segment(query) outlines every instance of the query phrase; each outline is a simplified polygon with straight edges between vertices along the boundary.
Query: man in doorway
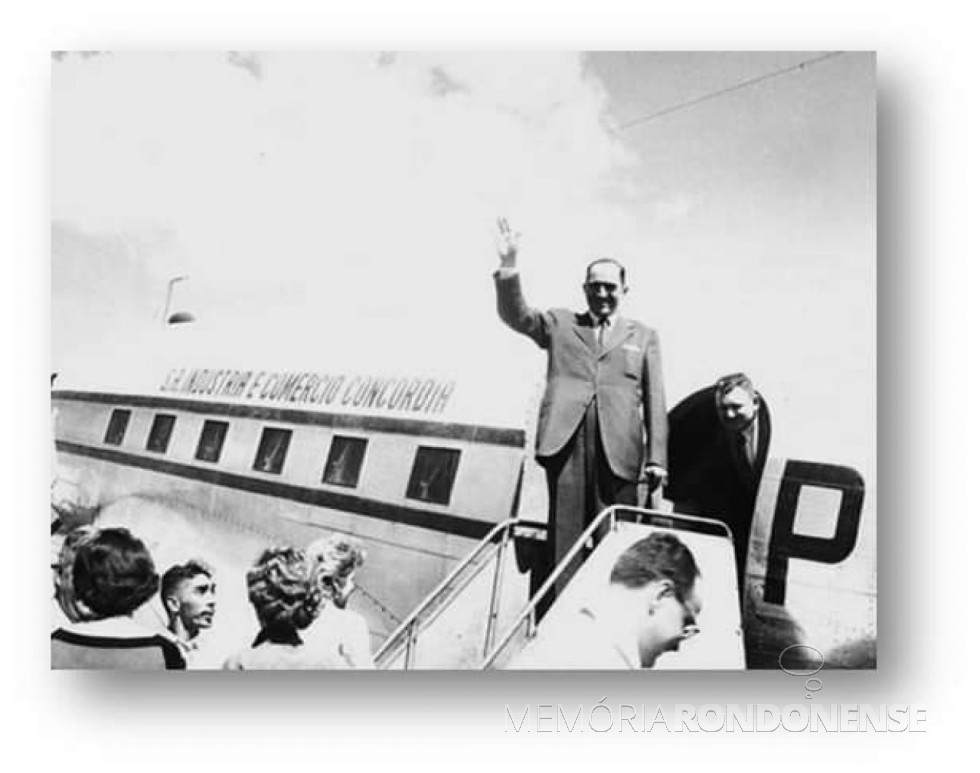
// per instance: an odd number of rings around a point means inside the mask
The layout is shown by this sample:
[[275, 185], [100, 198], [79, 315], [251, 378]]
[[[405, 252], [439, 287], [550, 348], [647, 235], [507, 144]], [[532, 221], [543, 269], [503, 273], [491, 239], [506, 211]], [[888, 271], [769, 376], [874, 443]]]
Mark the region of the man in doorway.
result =
[[768, 407], [750, 378], [743, 373], [734, 373], [718, 379], [714, 386], [701, 390], [685, 400], [671, 411], [670, 464], [672, 474], [666, 493], [676, 512], [693, 514], [724, 521], [732, 531], [740, 587], [744, 582], [748, 545], [756, 497], [768, 454], [771, 426]]

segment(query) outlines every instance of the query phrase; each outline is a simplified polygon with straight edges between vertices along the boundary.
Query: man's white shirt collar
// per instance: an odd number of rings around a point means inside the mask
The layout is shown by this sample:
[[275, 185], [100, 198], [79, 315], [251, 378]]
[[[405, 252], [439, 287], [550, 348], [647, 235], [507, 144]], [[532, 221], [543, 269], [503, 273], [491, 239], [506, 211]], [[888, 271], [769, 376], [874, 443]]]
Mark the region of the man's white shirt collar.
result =
[[[594, 327], [599, 328], [599, 317], [593, 312], [589, 309], [588, 314]], [[618, 318], [618, 314], [612, 314], [607, 317], [608, 325], [610, 329], [615, 325]]]
[[[592, 323], [595, 339], [598, 343], [600, 331], [599, 317], [589, 310], [588, 313]], [[606, 319], [607, 324], [605, 334], [608, 341], [608, 335], [614, 328], [618, 318], [616, 314], [611, 314]]]

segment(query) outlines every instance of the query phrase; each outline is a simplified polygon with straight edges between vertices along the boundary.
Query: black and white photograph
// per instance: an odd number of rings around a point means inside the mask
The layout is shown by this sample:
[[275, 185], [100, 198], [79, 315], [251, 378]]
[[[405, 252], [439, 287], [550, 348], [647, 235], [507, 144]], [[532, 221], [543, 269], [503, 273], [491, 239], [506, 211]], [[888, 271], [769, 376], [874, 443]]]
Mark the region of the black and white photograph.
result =
[[875, 669], [877, 664], [876, 273], [876, 54], [872, 51], [196, 51], [63, 51], [51, 55], [51, 669], [683, 670]]

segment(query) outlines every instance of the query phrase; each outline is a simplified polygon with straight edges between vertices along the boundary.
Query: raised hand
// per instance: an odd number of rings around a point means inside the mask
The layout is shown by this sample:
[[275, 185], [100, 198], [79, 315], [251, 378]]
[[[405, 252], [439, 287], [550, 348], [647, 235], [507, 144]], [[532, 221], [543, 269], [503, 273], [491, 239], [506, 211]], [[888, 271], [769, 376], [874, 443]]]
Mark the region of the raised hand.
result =
[[497, 249], [500, 260], [500, 268], [516, 268], [516, 261], [520, 236], [519, 232], [512, 231], [506, 218], [498, 216], [497, 221], [498, 232], [497, 237]]

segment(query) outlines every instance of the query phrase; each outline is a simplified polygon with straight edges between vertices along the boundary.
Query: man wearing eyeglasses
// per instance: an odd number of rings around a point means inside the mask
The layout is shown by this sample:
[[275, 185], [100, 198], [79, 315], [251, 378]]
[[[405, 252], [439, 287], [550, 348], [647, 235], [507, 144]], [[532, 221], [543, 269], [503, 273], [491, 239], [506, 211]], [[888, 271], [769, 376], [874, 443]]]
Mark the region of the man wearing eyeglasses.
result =
[[[532, 595], [600, 511], [613, 504], [637, 505], [638, 482], [644, 474], [654, 493], [666, 478], [667, 424], [658, 334], [653, 329], [619, 314], [619, 307], [628, 290], [625, 268], [612, 258], [600, 258], [587, 265], [583, 289], [588, 309], [580, 314], [567, 309], [536, 310], [524, 300], [516, 264], [519, 234], [512, 232], [505, 218], [498, 219], [500, 265], [494, 275], [499, 316], [509, 327], [526, 336], [548, 352], [547, 382], [539, 413], [535, 455], [546, 472], [549, 491], [549, 527], [545, 560], [532, 568]], [[559, 594], [580, 563], [577, 558], [554, 586]], [[538, 610], [540, 616], [551, 603], [548, 598]]]
[[540, 636], [509, 664], [509, 668], [529, 669], [610, 670], [651, 668], [662, 654], [678, 650], [681, 644], [699, 633], [698, 618], [701, 611], [700, 571], [689, 549], [670, 533], [653, 533], [630, 546], [617, 558], [605, 587], [585, 605], [563, 619], [549, 619], [543, 624]]

